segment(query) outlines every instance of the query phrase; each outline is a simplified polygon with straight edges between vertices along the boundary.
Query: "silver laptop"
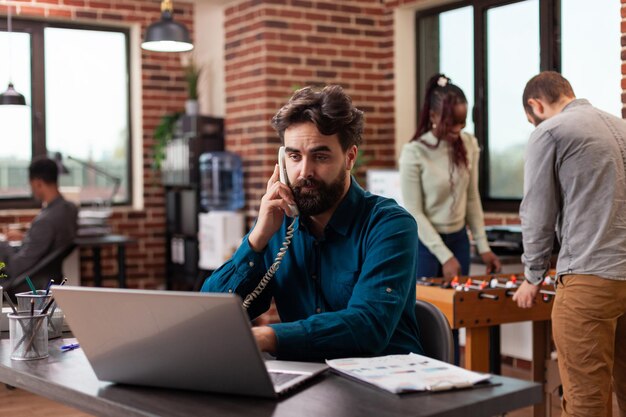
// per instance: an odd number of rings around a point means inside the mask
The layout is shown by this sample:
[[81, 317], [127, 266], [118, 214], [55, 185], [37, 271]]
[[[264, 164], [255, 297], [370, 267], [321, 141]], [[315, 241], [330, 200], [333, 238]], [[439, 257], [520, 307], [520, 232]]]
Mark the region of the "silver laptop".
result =
[[121, 383], [270, 397], [277, 397], [328, 368], [325, 364], [281, 361], [264, 361], [252, 334], [249, 321], [238, 296], [231, 294], [197, 293], [183, 292], [95, 288], [64, 286], [53, 286], [52, 291], [67, 321], [97, 376], [101, 380]]

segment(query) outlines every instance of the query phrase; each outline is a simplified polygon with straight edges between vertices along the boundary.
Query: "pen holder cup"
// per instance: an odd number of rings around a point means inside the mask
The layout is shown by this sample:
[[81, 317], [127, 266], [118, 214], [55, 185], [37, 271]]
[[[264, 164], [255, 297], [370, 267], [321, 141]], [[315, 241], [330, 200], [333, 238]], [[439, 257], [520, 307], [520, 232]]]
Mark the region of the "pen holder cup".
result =
[[[35, 295], [31, 292], [16, 293], [17, 303], [17, 309], [19, 313], [29, 313], [31, 308], [30, 300], [34, 299], [34, 310], [42, 310], [52, 297], [50, 291], [46, 296], [46, 291], [42, 290], [37, 290]], [[48, 338], [51, 339], [61, 337], [63, 328], [63, 323], [64, 317], [63, 313], [56, 303], [55, 301], [48, 311], [49, 320], [48, 321]]]
[[41, 314], [37, 311], [35, 315], [28, 313], [8, 314], [9, 323], [11, 354], [11, 359], [16, 360], [29, 360], [42, 359], [48, 357], [48, 316]]

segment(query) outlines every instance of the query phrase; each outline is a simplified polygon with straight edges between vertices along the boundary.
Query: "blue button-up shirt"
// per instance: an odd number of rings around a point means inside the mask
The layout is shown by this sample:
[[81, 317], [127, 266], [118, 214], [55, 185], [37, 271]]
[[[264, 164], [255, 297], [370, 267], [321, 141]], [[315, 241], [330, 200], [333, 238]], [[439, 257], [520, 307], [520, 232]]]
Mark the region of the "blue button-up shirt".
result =
[[[297, 218], [292, 242], [277, 272], [268, 286], [249, 308], [250, 317], [254, 317], [266, 311], [273, 296], [282, 322], [272, 325], [278, 340], [277, 355], [280, 359], [303, 360], [317, 360], [340, 357], [385, 355], [413, 352], [423, 354], [414, 310], [415, 296], [417, 229], [414, 218], [394, 201], [365, 192], [353, 178], [349, 191], [332, 216], [324, 231], [324, 237], [318, 240], [307, 230], [306, 223]], [[266, 249], [261, 254], [252, 250], [246, 237], [232, 258], [207, 278], [202, 288], [202, 292], [234, 292], [244, 297], [254, 289], [273, 261], [283, 242], [287, 228], [292, 220], [286, 217], [281, 228], [270, 241]]]

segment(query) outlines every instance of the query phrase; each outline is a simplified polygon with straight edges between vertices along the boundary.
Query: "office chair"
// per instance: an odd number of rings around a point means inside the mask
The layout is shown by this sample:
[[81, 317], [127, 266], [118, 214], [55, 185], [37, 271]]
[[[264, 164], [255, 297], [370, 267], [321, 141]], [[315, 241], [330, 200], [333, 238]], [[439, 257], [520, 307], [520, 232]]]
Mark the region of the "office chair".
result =
[[416, 300], [415, 308], [415, 312], [420, 333], [420, 340], [426, 356], [448, 363], [454, 363], [454, 345], [450, 326], [444, 314], [434, 305], [422, 300]]
[[39, 283], [41, 290], [41, 285], [45, 285], [51, 278], [59, 283], [62, 278], [62, 268], [63, 260], [73, 252], [77, 245], [73, 242], [65, 246], [56, 249], [41, 259], [34, 265], [15, 277], [10, 277], [6, 280], [0, 282], [4, 290], [8, 292], [14, 300], [14, 294], [22, 291], [28, 291], [28, 287], [25, 285], [26, 277], [30, 277], [34, 281], [43, 281]]

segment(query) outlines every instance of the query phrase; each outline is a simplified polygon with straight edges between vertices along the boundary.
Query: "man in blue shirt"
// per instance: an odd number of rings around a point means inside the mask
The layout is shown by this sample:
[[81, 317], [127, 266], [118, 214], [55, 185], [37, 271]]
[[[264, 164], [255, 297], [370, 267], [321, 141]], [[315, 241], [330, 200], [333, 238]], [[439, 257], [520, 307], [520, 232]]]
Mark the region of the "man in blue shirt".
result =
[[[260, 205], [257, 222], [232, 258], [204, 282], [202, 292], [234, 292], [245, 298], [249, 295], [249, 315], [254, 318], [267, 310], [273, 296], [282, 323], [252, 328], [260, 349], [283, 359], [308, 360], [355, 356], [369, 356], [415, 352], [422, 353], [414, 310], [415, 294], [417, 227], [412, 216], [392, 200], [365, 192], [350, 175], [362, 139], [363, 113], [356, 108], [340, 86], [329, 86], [318, 92], [308, 87], [296, 92], [290, 100], [271, 120], [285, 146], [287, 176], [292, 186], [279, 182], [279, 170], [276, 166]], [[262, 278], [283, 246], [289, 227], [293, 227], [293, 237], [276, 273], [264, 289]], [[300, 215], [294, 219], [291, 206], [296, 204]]]

